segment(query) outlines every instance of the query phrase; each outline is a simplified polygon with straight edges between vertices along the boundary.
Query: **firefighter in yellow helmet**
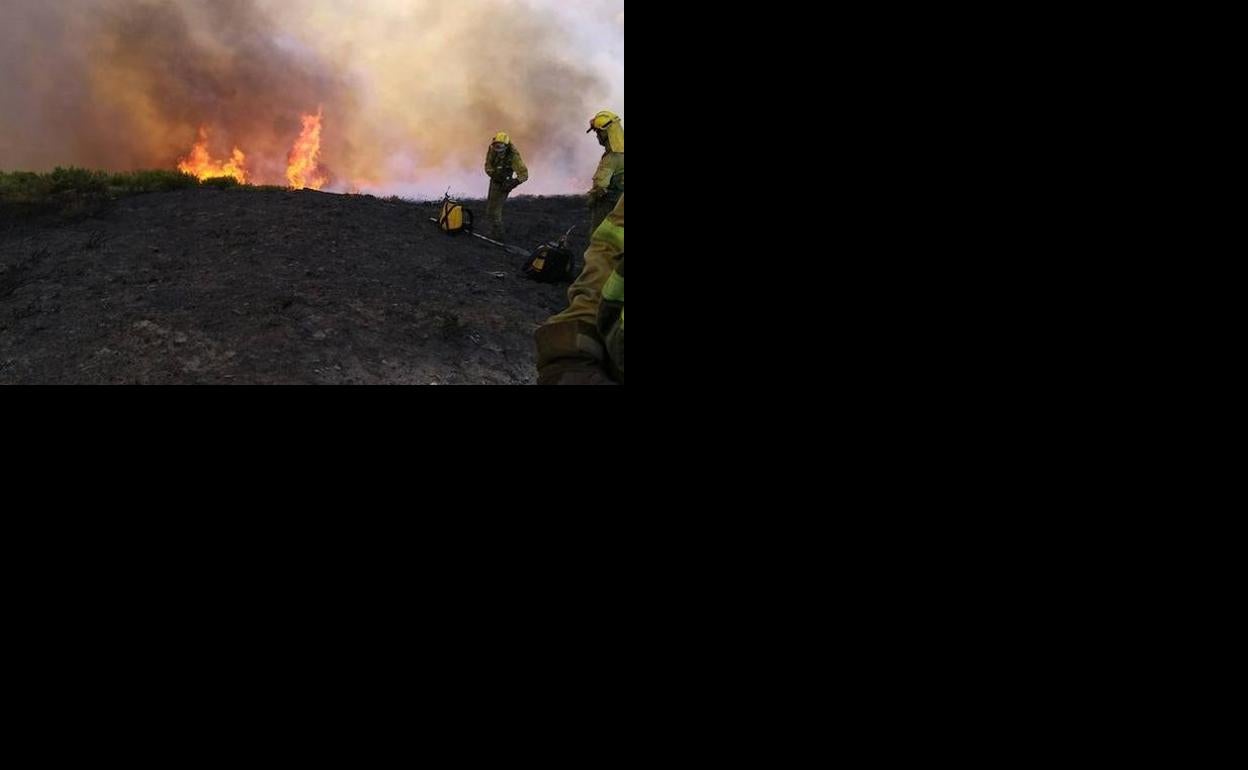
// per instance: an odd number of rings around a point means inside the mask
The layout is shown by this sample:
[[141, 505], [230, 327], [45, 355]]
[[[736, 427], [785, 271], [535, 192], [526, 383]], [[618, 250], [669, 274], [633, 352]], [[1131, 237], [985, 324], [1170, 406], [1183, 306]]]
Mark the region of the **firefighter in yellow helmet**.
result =
[[550, 319], [536, 331], [538, 381], [539, 385], [606, 385], [624, 382], [624, 200], [622, 195], [616, 206], [593, 233], [582, 273], [569, 289], [570, 307]]
[[490, 237], [503, 242], [505, 234], [503, 223], [503, 207], [512, 190], [528, 181], [529, 173], [518, 150], [507, 133], [499, 132], [494, 138], [487, 152], [485, 163], [485, 172], [491, 178], [487, 210], [487, 218], [490, 229]]
[[624, 191], [624, 132], [622, 119], [612, 112], [604, 111], [599, 113], [591, 120], [589, 132], [596, 132], [599, 143], [604, 147], [604, 153], [593, 179], [593, 186], [588, 196], [591, 213], [591, 233], [595, 231], [619, 201]]

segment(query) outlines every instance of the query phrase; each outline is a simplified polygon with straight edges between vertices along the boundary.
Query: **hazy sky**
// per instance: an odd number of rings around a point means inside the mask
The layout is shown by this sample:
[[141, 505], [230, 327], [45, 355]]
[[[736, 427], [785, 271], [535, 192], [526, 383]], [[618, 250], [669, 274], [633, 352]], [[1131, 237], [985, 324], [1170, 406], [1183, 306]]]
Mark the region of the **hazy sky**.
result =
[[215, 155], [224, 156], [234, 144], [246, 151], [259, 181], [279, 181], [286, 151], [299, 131], [301, 112], [325, 111], [323, 161], [336, 180], [329, 189], [358, 189], [385, 194], [436, 196], [450, 186], [457, 194], [483, 196], [489, 184], [481, 169], [489, 139], [497, 130], [509, 130], [526, 157], [533, 178], [518, 194], [570, 193], [587, 191], [602, 148], [584, 131], [592, 114], [604, 108], [624, 114], [624, 0], [276, 0], [0, 0], [0, 168], [46, 170], [57, 164], [117, 169], [175, 166], [178, 157], [189, 150], [201, 126], [209, 128]]

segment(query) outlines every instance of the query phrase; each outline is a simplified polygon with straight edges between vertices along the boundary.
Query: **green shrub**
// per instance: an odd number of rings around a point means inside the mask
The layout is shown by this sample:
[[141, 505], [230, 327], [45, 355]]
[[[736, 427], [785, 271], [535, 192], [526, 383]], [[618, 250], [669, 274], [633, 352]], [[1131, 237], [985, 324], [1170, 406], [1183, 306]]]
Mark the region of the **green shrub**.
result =
[[149, 170], [111, 174], [108, 184], [111, 188], [126, 194], [135, 194], [151, 192], [164, 192], [195, 187], [199, 184], [196, 177], [177, 171]]
[[201, 182], [201, 186], [223, 189], [229, 189], [236, 188], [240, 186], [239, 182], [234, 177], [210, 178]]
[[201, 183], [196, 177], [178, 171], [160, 170], [147, 170], [113, 173], [58, 167], [53, 172], [42, 174], [27, 172], [0, 172], [0, 215], [21, 217], [28, 216], [58, 215], [61, 219], [74, 219], [96, 214], [117, 198], [145, 193], [166, 192], [202, 186], [223, 189], [242, 188], [234, 178], [211, 179]]
[[48, 180], [50, 185], [49, 193], [53, 195], [78, 194], [82, 195], [103, 194], [107, 192], [109, 175], [103, 172], [95, 172], [77, 168], [62, 168], [58, 167], [49, 176]]

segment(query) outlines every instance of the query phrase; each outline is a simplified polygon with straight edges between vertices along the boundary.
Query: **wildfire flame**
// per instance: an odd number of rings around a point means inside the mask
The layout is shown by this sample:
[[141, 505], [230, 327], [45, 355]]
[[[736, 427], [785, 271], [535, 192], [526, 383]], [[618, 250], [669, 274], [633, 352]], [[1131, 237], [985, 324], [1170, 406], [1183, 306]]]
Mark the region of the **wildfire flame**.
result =
[[232, 178], [243, 184], [247, 183], [246, 155], [236, 147], [233, 150], [231, 160], [221, 163], [213, 161], [208, 149], [208, 135], [206, 127], [199, 130], [199, 138], [188, 157], [181, 159], [177, 168], [182, 172], [196, 177], [201, 181], [217, 178]]
[[[329, 182], [329, 175], [320, 165], [323, 107], [316, 114], [302, 115], [302, 131], [288, 155], [287, 180], [292, 188], [320, 190]], [[232, 178], [245, 185], [251, 176], [246, 166], [248, 157], [235, 146], [230, 161], [218, 162], [213, 160], [208, 148], [208, 131], [206, 127], [200, 127], [198, 140], [187, 157], [180, 159], [178, 169], [203, 181], [218, 178]]]
[[292, 188], [319, 190], [329, 182], [328, 177], [319, 165], [323, 111], [321, 107], [316, 115], [303, 115], [302, 120], [302, 132], [288, 156], [287, 178]]

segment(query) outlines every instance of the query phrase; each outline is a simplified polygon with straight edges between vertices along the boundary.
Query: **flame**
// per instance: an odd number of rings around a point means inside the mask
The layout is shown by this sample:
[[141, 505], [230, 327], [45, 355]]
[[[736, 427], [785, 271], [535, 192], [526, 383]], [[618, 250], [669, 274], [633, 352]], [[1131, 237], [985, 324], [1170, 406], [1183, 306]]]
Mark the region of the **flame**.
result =
[[303, 131], [288, 155], [287, 177], [292, 188], [320, 190], [329, 181], [327, 175], [319, 166], [323, 109], [321, 107], [316, 115], [304, 115], [302, 119]]
[[241, 184], [247, 183], [246, 155], [235, 146], [230, 161], [223, 163], [213, 162], [208, 149], [208, 136], [206, 128], [200, 127], [199, 138], [188, 157], [181, 159], [177, 168], [182, 172], [196, 177], [201, 181], [217, 178], [233, 178]]

